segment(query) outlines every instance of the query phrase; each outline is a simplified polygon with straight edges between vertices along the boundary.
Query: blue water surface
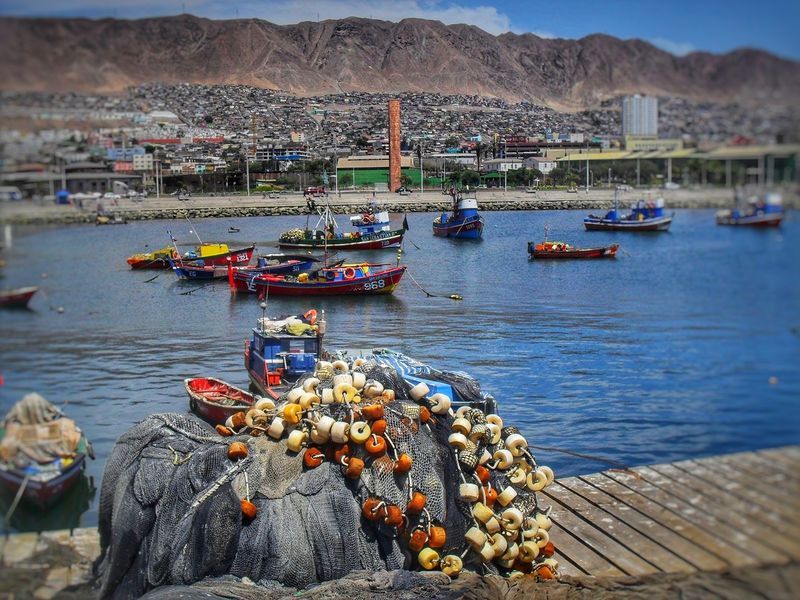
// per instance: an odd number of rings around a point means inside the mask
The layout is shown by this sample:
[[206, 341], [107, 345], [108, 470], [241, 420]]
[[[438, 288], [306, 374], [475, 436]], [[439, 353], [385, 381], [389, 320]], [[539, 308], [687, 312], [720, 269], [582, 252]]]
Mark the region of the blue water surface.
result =
[[[414, 279], [432, 294], [462, 294], [464, 301], [426, 297], [407, 275], [393, 296], [365, 298], [270, 299], [270, 315], [296, 314], [310, 307], [326, 310], [330, 347], [392, 347], [440, 368], [470, 371], [499, 401], [504, 419], [520, 428], [531, 444], [597, 455], [633, 466], [800, 442], [800, 223], [792, 213], [780, 230], [764, 231], [714, 226], [713, 210], [681, 210], [668, 233], [633, 234], [582, 231], [582, 211], [486, 213], [485, 239], [478, 242], [434, 238], [431, 233], [432, 214], [411, 214], [404, 258]], [[242, 356], [244, 341], [260, 312], [254, 296], [230, 296], [226, 281], [204, 285], [178, 281], [170, 271], [131, 271], [124, 260], [130, 253], [167, 244], [167, 229], [188, 243], [193, 225], [205, 240], [257, 242], [262, 252], [271, 252], [281, 231], [306, 224], [305, 217], [267, 217], [219, 220], [136, 222], [124, 226], [14, 227], [1, 286], [41, 285], [29, 311], [0, 312], [2, 329], [0, 409], [4, 412], [27, 391], [37, 391], [65, 408], [93, 441], [98, 457], [87, 469], [97, 486], [114, 441], [133, 424], [152, 413], [188, 410], [182, 379], [210, 374], [244, 387], [248, 383]], [[618, 259], [593, 261], [529, 261], [526, 252], [527, 240], [541, 240], [546, 223], [551, 237], [581, 246], [621, 243]], [[602, 470], [610, 464], [539, 449], [535, 455], [563, 476]], [[96, 524], [97, 497], [50, 526]], [[395, 262], [392, 250], [346, 255], [355, 260]], [[226, 233], [233, 224], [242, 232]]]

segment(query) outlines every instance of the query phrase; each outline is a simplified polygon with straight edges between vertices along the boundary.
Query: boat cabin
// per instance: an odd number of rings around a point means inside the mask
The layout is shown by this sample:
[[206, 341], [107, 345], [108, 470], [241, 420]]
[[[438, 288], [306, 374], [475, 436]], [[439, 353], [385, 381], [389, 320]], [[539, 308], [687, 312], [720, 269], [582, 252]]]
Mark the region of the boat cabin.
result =
[[259, 320], [258, 324], [252, 331], [252, 339], [245, 341], [245, 367], [254, 386], [266, 394], [268, 388], [280, 386], [286, 382], [292, 382], [308, 371], [313, 371], [320, 352], [321, 339], [316, 330], [309, 329], [298, 335], [294, 335], [287, 330], [279, 331], [271, 327], [269, 321]]
[[615, 206], [606, 214], [605, 219], [610, 220], [630, 220], [641, 221], [647, 219], [659, 218], [665, 216], [664, 209], [664, 198], [657, 198], [654, 200], [645, 200], [641, 199], [630, 206], [631, 212], [627, 215], [621, 215]]
[[391, 230], [389, 215], [388, 211], [382, 210], [382, 211], [370, 210], [360, 215], [350, 217], [351, 225], [357, 228], [361, 235]]
[[195, 250], [189, 251], [184, 254], [184, 258], [192, 260], [201, 259], [212, 256], [216, 256], [228, 253], [229, 249], [228, 245], [223, 243], [201, 243]]

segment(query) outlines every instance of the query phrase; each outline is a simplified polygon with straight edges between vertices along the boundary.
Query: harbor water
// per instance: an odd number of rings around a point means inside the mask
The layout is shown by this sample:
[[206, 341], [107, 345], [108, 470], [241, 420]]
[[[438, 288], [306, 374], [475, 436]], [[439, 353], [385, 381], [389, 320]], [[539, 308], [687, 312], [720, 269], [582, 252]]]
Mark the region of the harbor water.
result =
[[[553, 466], [559, 476], [593, 472], [612, 465], [536, 446], [599, 456], [629, 467], [800, 442], [800, 223], [792, 212], [779, 230], [715, 227], [713, 210], [681, 210], [668, 233], [647, 234], [583, 232], [581, 211], [487, 213], [483, 241], [455, 241], [431, 236], [432, 214], [411, 214], [403, 259], [416, 282], [434, 295], [463, 295], [463, 301], [426, 296], [407, 275], [393, 296], [365, 298], [269, 299], [268, 314], [276, 316], [324, 309], [328, 322], [327, 347], [389, 347], [444, 369], [468, 371], [498, 400], [503, 418], [521, 429], [540, 461]], [[226, 281], [204, 284], [177, 281], [171, 271], [130, 271], [124, 259], [132, 253], [162, 247], [169, 241], [168, 229], [182, 242], [191, 243], [193, 226], [204, 240], [257, 243], [261, 253], [271, 252], [281, 231], [306, 224], [305, 216], [256, 218], [132, 223], [124, 226], [18, 227], [7, 233], [3, 287], [41, 286], [28, 311], [2, 311], [0, 411], [4, 412], [26, 392], [38, 391], [75, 419], [93, 443], [97, 457], [86, 470], [98, 488], [104, 464], [117, 438], [133, 424], [153, 413], [185, 411], [188, 407], [183, 378], [212, 375], [246, 388], [243, 345], [260, 313], [256, 296], [231, 296]], [[64, 505], [45, 517], [20, 505], [12, 523], [17, 528], [55, 528], [97, 524], [97, 495], [85, 481], [65, 498]], [[527, 240], [541, 241], [546, 224], [551, 237], [579, 246], [622, 244], [616, 260], [578, 261], [531, 261], [526, 254]], [[341, 257], [395, 263], [395, 251], [387, 250]]]

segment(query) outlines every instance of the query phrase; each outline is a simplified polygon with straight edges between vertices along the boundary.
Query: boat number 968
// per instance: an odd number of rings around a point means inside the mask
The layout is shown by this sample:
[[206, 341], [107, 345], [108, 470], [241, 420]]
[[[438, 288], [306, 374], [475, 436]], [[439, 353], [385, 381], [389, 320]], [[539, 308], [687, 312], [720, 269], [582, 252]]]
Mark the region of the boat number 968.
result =
[[365, 291], [376, 290], [380, 289], [385, 287], [385, 281], [381, 279], [374, 281], [365, 283], [363, 288]]

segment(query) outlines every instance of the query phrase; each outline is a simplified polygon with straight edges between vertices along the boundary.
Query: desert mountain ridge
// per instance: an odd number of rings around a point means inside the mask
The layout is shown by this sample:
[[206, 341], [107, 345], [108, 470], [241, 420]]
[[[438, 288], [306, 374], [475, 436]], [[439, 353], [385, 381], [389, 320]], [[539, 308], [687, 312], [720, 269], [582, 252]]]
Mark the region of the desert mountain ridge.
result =
[[354, 17], [281, 26], [259, 19], [213, 20], [187, 15], [134, 20], [69, 18], [0, 18], [0, 89], [8, 90], [111, 92], [154, 81], [168, 83], [243, 84], [282, 90], [306, 96], [355, 91], [382, 92], [422, 91], [499, 97], [514, 102], [525, 100], [564, 110], [582, 109], [621, 94], [642, 93], [683, 97], [697, 101], [790, 104], [800, 99], [800, 64], [759, 50], [741, 49], [719, 55], [699, 51], [680, 58], [638, 39], [623, 40], [599, 33], [579, 39], [544, 39], [530, 33], [492, 35], [474, 26], [411, 18], [393, 22]]

